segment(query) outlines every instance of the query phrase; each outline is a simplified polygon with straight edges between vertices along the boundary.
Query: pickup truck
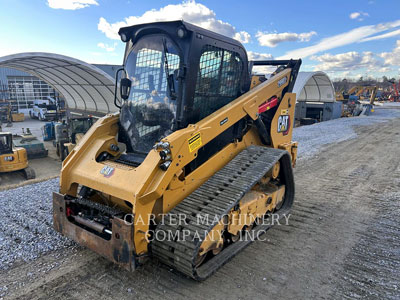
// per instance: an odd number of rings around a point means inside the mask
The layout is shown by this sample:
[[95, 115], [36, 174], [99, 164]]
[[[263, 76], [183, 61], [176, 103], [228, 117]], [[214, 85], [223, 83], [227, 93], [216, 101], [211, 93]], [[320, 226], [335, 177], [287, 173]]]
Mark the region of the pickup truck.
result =
[[32, 109], [31, 109], [29, 113], [31, 118], [36, 118], [42, 121], [55, 120], [57, 119], [57, 109], [56, 104], [51, 103], [50, 100], [34, 100], [34, 104]]

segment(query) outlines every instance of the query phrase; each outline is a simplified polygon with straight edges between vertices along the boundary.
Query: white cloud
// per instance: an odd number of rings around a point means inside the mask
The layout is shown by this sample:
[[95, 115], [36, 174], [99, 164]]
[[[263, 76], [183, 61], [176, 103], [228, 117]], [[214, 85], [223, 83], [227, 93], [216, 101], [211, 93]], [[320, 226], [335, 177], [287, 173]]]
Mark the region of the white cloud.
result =
[[396, 46], [392, 52], [384, 52], [379, 54], [380, 57], [384, 59], [385, 66], [386, 65], [391, 65], [400, 66], [400, 40], [397, 40], [396, 45]]
[[314, 31], [302, 33], [292, 33], [288, 32], [280, 33], [273, 33], [261, 32], [259, 31], [256, 35], [257, 38], [261, 46], [274, 47], [278, 45], [280, 43], [290, 41], [296, 41], [305, 42], [310, 40], [312, 36], [318, 34]]
[[386, 74], [400, 71], [400, 40], [398, 40], [392, 52], [374, 53], [370, 51], [361, 52], [352, 51], [333, 55], [328, 53], [318, 56], [314, 55], [309, 59], [319, 62], [318, 64], [313, 66], [313, 70], [320, 70], [338, 76], [340, 73], [342, 77], [346, 77], [349, 74], [361, 73]]
[[250, 34], [244, 31], [237, 32], [234, 26], [230, 24], [217, 19], [215, 12], [204, 5], [193, 1], [188, 1], [180, 4], [173, 4], [165, 6], [157, 10], [153, 9], [145, 12], [143, 15], [126, 17], [123, 21], [113, 23], [109, 23], [105, 18], [101, 17], [98, 24], [98, 29], [111, 39], [119, 39], [118, 31], [121, 27], [134, 25], [136, 24], [162, 21], [183, 20], [218, 33], [234, 38], [244, 43], [248, 43], [250, 40]]
[[113, 52], [116, 48], [118, 43], [115, 43], [111, 46], [107, 44], [101, 42], [97, 44], [97, 46], [107, 51], [108, 52]]
[[249, 61], [254, 60], [269, 60], [273, 59], [273, 56], [271, 54], [265, 53], [259, 53], [251, 51], [247, 51], [248, 59]]
[[350, 19], [354, 19], [359, 21], [363, 21], [364, 19], [364, 17], [369, 17], [369, 14], [365, 12], [360, 11], [358, 12], [354, 12], [349, 15]]
[[381, 73], [387, 73], [393, 70], [389, 67], [383, 67], [379, 69], [378, 72]]
[[400, 35], [400, 29], [383, 34], [374, 36], [360, 40], [360, 42], [365, 42], [370, 41], [383, 39], [393, 37], [399, 35]]
[[400, 19], [395, 21], [386, 23], [382, 23], [375, 25], [362, 26], [343, 33], [326, 38], [323, 39], [316, 44], [311, 46], [302, 48], [287, 52], [287, 53], [277, 59], [288, 58], [304, 58], [315, 54], [324, 51], [347, 45], [357, 42], [359, 42], [366, 38], [378, 33], [386, 31], [400, 26]]
[[57, 9], [73, 10], [80, 9], [87, 7], [91, 5], [99, 5], [97, 1], [95, 0], [48, 0], [48, 5], [50, 8]]
[[[249, 62], [250, 61], [255, 60], [270, 60], [274, 59], [272, 55], [267, 53], [259, 53], [251, 51], [248, 51], [247, 53]], [[276, 67], [270, 66], [253, 66], [252, 74], [270, 74], [276, 70]]]
[[105, 18], [101, 17], [100, 17], [98, 25], [98, 30], [99, 30], [105, 34], [106, 36], [107, 37], [111, 39], [119, 39], [118, 30], [122, 27], [128, 26], [128, 24], [127, 23], [123, 21], [112, 24], [108, 23]]
[[239, 31], [241, 32], [236, 32], [233, 37], [235, 39], [241, 42], [242, 43], [249, 43], [251, 39], [251, 36], [248, 32], [244, 31]]
[[314, 67], [315, 70], [328, 71], [345, 71], [354, 70], [362, 68], [366, 68], [372, 70], [382, 67], [382, 62], [376, 59], [374, 54], [371, 52], [364, 52], [360, 53], [355, 51], [350, 51], [352, 52], [348, 52], [334, 55], [330, 54], [324, 54], [320, 56], [312, 56], [311, 59], [321, 63]]

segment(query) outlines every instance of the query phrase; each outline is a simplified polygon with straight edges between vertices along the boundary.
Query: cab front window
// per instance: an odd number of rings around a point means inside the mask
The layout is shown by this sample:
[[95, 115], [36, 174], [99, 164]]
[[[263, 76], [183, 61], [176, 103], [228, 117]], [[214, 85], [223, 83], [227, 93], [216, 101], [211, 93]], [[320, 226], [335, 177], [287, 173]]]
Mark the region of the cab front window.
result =
[[133, 151], [147, 153], [155, 143], [172, 132], [176, 116], [176, 99], [173, 95], [173, 91], [177, 90], [178, 84], [177, 79], [177, 75], [180, 64], [180, 57], [176, 48], [172, 42], [168, 37], [161, 35], [150, 35], [139, 40], [133, 47], [127, 59], [125, 69], [128, 77], [132, 82], [129, 99], [123, 104], [121, 111], [121, 124], [125, 129], [128, 134]]

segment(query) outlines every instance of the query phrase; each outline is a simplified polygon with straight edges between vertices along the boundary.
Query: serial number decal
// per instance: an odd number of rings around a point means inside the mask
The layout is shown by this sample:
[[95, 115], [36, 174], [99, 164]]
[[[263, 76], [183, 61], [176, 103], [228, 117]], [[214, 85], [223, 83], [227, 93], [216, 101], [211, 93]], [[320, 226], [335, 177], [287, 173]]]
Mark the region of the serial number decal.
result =
[[290, 127], [290, 120], [289, 115], [280, 115], [278, 118], [278, 122], [277, 131], [278, 133], [282, 133], [283, 135], [287, 135], [289, 131]]
[[190, 152], [192, 152], [199, 148], [202, 145], [201, 136], [199, 132], [192, 137], [189, 140], [188, 138], [188, 143]]
[[284, 77], [278, 81], [278, 87], [280, 87], [287, 82], [287, 77], [286, 76]]

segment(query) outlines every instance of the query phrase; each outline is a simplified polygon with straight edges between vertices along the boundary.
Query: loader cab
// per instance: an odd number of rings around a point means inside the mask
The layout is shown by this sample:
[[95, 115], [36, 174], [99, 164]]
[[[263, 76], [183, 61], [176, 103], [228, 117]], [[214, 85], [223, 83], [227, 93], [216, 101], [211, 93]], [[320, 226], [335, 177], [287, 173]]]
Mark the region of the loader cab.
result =
[[93, 118], [89, 117], [90, 118], [78, 118], [70, 119], [69, 123], [70, 141], [71, 143], [76, 144], [77, 142], [77, 135], [80, 134], [84, 135], [90, 128], [93, 124]]
[[119, 34], [126, 45], [124, 60], [124, 83], [121, 79], [121, 85], [126, 94], [121, 97], [126, 99], [121, 104], [120, 122], [122, 129], [119, 136], [126, 145], [128, 152], [147, 153], [155, 143], [174, 131], [196, 123], [230, 102], [249, 90], [250, 84], [247, 55], [243, 46], [237, 41], [182, 21], [173, 21], [137, 25], [120, 29]]
[[12, 144], [12, 133], [0, 132], [0, 155], [13, 153]]

